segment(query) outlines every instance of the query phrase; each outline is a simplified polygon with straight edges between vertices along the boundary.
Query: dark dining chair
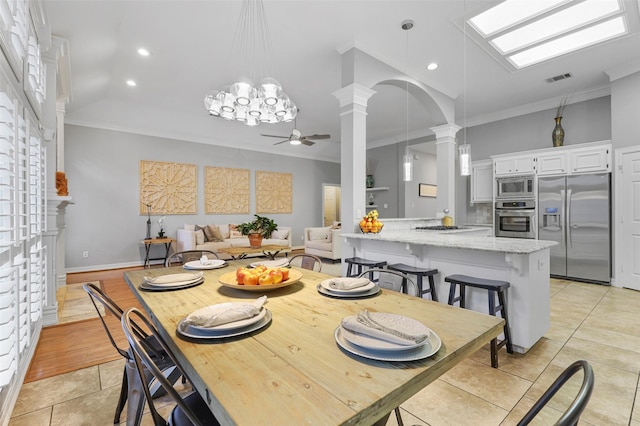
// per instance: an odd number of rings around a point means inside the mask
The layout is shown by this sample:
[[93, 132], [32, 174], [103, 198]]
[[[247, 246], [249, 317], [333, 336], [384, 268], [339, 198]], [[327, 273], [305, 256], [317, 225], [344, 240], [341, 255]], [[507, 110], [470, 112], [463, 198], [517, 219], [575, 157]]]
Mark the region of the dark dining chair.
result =
[[164, 267], [168, 267], [173, 266], [173, 263], [185, 264], [185, 263], [196, 260], [200, 260], [203, 255], [206, 255], [210, 260], [215, 259], [219, 259], [219, 256], [215, 252], [208, 250], [186, 250], [173, 253], [166, 259]]
[[294, 266], [301, 267], [301, 268], [318, 272], [321, 272], [322, 268], [322, 260], [318, 256], [307, 254], [299, 254], [293, 256], [289, 258], [289, 265]]
[[583, 369], [583, 381], [580, 390], [573, 401], [555, 424], [557, 426], [572, 426], [576, 425], [590, 398], [593, 390], [595, 379], [592, 367], [586, 360], [578, 360], [564, 370], [527, 413], [518, 424], [518, 426], [525, 426], [529, 424], [551, 399], [575, 373]]
[[[141, 398], [142, 387], [139, 381], [130, 348], [125, 349], [119, 346], [112, 332], [100, 311], [97, 303], [99, 303], [120, 322], [124, 312], [121, 307], [105, 294], [101, 288], [92, 283], [86, 283], [82, 286], [88, 294], [96, 310], [111, 344], [126, 361], [123, 376], [120, 395], [114, 418], [114, 424], [119, 424], [121, 415], [128, 398], [130, 403], [127, 412], [127, 423], [131, 425], [130, 420], [141, 418], [145, 400]], [[173, 363], [166, 355], [159, 351], [158, 357], [163, 371], [172, 384], [178, 380], [181, 374], [175, 367]], [[164, 394], [164, 389], [157, 384], [154, 379], [147, 377], [151, 383], [146, 384], [152, 388], [151, 396], [155, 398]], [[149, 347], [158, 347], [154, 337], [140, 329], [136, 330]], [[121, 327], [117, 326], [114, 331], [122, 335]]]
[[[406, 274], [392, 270], [380, 268], [373, 268], [362, 271], [358, 278], [367, 277], [378, 284], [379, 287], [413, 296], [418, 296], [418, 287], [410, 277]], [[403, 426], [404, 424], [401, 415], [400, 407], [396, 407], [394, 410], [398, 426]]]
[[[136, 330], [137, 323], [143, 324], [146, 330], [147, 329], [183, 376], [187, 377], [186, 373], [164, 340], [150, 320], [137, 308], [131, 308], [123, 314], [121, 324], [130, 346], [134, 363], [138, 372], [144, 393], [155, 425], [187, 426], [194, 425], [216, 425], [220, 424], [211, 412], [206, 403], [199, 394], [194, 391], [183, 398], [163, 374], [162, 366], [149, 350], [144, 340]], [[175, 401], [176, 405], [172, 410], [168, 419], [163, 418], [155, 408], [149, 387], [145, 378], [148, 371], [165, 390], [168, 395]]]

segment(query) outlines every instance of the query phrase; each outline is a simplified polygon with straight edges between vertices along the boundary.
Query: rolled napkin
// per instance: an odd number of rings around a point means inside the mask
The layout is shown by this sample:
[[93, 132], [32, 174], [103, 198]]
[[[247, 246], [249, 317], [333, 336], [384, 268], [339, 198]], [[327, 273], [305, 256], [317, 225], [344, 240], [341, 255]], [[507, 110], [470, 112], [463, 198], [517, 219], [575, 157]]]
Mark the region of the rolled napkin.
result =
[[154, 277], [144, 277], [144, 280], [146, 283], [159, 285], [166, 284], [180, 283], [185, 282], [194, 281], [199, 279], [203, 277], [203, 272], [197, 273], [182, 273], [165, 275]]
[[257, 316], [267, 299], [267, 296], [262, 296], [253, 302], [230, 302], [213, 305], [195, 312], [186, 317], [184, 321], [187, 324], [199, 327], [208, 328], [246, 319]]
[[203, 255], [200, 259], [200, 264], [203, 266], [208, 266], [213, 264], [213, 261], [209, 260], [207, 256], [205, 255]]
[[429, 334], [418, 334], [405, 329], [401, 329], [396, 325], [394, 327], [389, 324], [385, 324], [380, 318], [375, 318], [375, 314], [372, 314], [365, 310], [361, 312], [356, 316], [351, 316], [347, 317], [342, 320], [342, 327], [350, 331], [396, 344], [408, 346], [423, 343], [429, 338]]
[[341, 277], [333, 279], [329, 282], [329, 287], [333, 289], [340, 290], [349, 290], [364, 286], [370, 283], [370, 280], [366, 278], [358, 278]]

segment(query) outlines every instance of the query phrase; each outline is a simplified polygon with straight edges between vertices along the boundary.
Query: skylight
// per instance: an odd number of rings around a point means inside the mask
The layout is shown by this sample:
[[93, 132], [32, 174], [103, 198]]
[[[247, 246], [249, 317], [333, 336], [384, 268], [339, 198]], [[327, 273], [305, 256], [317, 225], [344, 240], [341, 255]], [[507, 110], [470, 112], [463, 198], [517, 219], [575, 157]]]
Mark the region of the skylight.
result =
[[519, 69], [614, 38], [627, 34], [629, 29], [619, 0], [549, 0], [541, 1], [519, 0], [507, 0], [471, 18], [467, 21], [490, 46], [512, 65]]

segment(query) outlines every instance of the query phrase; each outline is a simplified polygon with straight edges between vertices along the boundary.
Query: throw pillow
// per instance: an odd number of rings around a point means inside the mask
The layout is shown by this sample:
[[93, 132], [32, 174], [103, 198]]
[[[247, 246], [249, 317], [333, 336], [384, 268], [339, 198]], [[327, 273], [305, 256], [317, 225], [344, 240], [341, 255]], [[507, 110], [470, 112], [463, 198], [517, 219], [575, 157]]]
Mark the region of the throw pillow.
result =
[[205, 240], [205, 238], [204, 233], [202, 229], [198, 229], [200, 230], [195, 231], [196, 239], [196, 245], [200, 245], [204, 244]]
[[230, 238], [229, 225], [230, 224], [220, 224], [222, 225], [218, 225], [218, 229], [219, 229], [223, 240], [224, 239]]
[[311, 241], [328, 239], [330, 232], [330, 228], [328, 227], [324, 227], [322, 228], [314, 228], [309, 231], [309, 238]]
[[289, 232], [288, 230], [276, 230], [275, 232], [274, 230], [271, 236], [272, 239], [279, 239], [283, 240], [288, 238]]
[[208, 225], [207, 228], [211, 236], [210, 241], [213, 241], [220, 242], [224, 240], [218, 227], [214, 225]]
[[196, 232], [200, 230], [203, 232], [204, 238], [204, 242], [206, 242], [210, 241], [209, 236], [208, 234], [207, 236], [208, 231], [207, 226], [201, 227], [203, 226], [195, 225], [195, 230]]
[[185, 224], [184, 227], [185, 230], [191, 231], [195, 231], [195, 225]]
[[232, 239], [245, 238], [245, 237], [241, 232], [236, 229], [236, 225], [234, 224], [230, 224], [229, 227], [230, 238]]

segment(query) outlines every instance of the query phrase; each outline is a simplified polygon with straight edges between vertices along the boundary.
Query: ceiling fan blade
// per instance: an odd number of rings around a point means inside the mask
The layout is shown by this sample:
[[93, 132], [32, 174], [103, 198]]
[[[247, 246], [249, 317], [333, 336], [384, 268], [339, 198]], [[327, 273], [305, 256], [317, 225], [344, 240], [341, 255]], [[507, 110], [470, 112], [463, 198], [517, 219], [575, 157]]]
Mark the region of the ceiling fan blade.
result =
[[301, 141], [302, 144], [307, 146], [311, 146], [315, 144], [316, 143], [311, 141], [304, 138], [302, 138]]
[[289, 136], [276, 135], [262, 134], [261, 135], [261, 136], [270, 137], [284, 138], [288, 138]]
[[278, 145], [286, 142], [289, 142], [289, 139], [285, 139], [285, 140], [278, 142], [274, 143], [274, 145]]
[[330, 134], [313, 134], [315, 135], [303, 136], [307, 139], [328, 139], [330, 138]]

